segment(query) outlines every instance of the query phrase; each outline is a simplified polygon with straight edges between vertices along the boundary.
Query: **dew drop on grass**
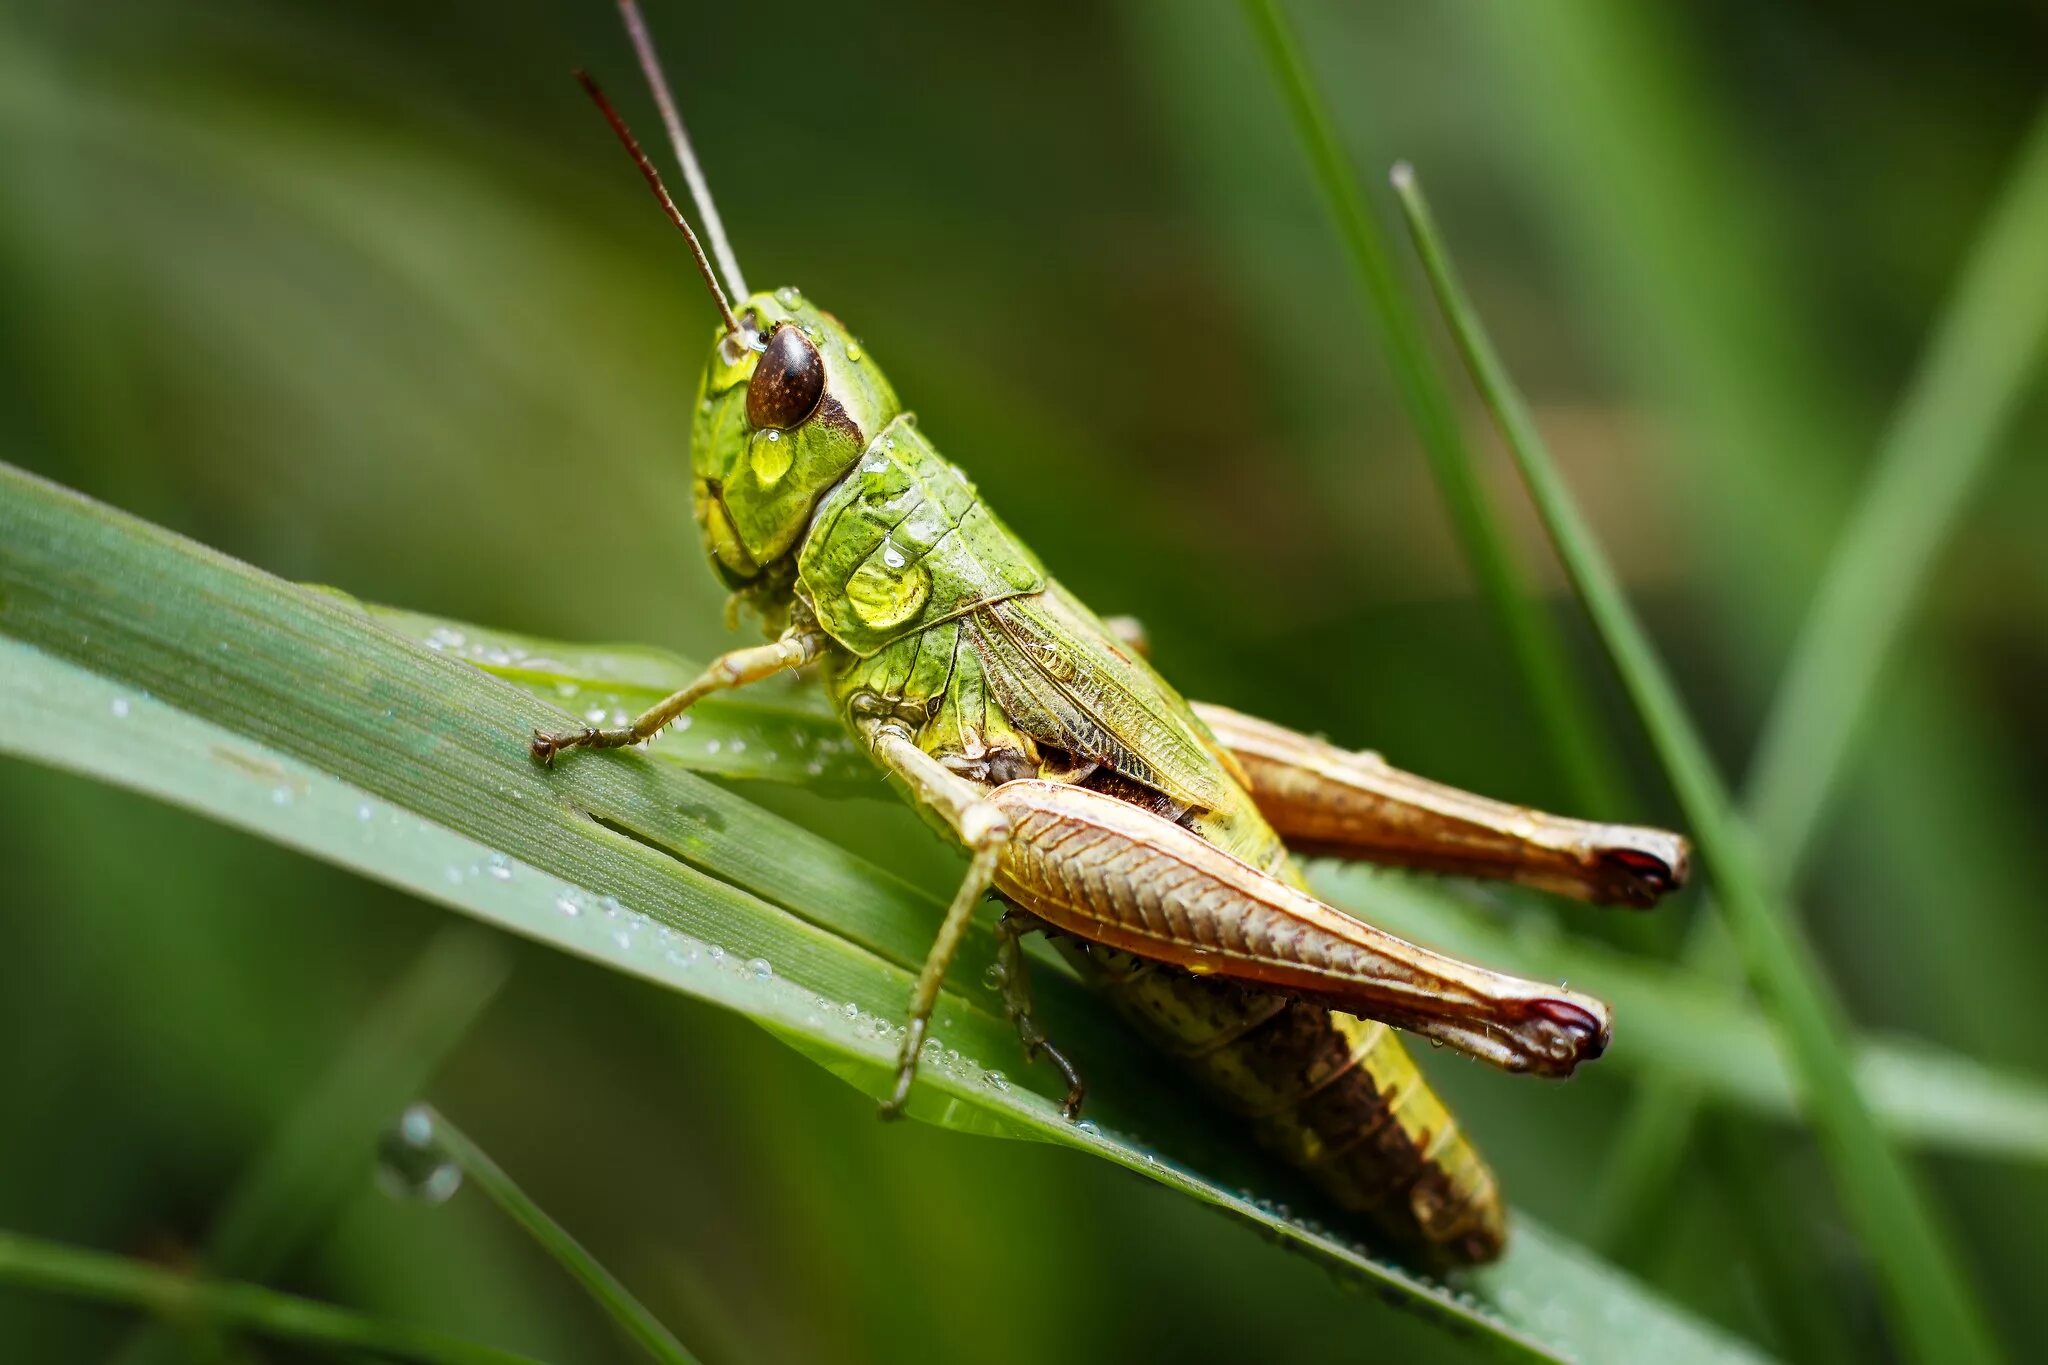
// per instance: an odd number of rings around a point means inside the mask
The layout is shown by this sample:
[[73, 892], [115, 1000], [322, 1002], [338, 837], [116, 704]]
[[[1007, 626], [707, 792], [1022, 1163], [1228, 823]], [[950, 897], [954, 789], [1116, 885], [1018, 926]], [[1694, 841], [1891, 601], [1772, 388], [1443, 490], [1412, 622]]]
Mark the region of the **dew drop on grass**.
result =
[[379, 1138], [375, 1179], [382, 1190], [395, 1199], [432, 1204], [443, 1204], [459, 1190], [463, 1178], [461, 1168], [437, 1145], [432, 1112], [422, 1105], [410, 1106]]
[[574, 918], [580, 916], [582, 909], [581, 901], [572, 893], [563, 893], [556, 898], [554, 903], [557, 910], [566, 916]]
[[767, 959], [758, 957], [750, 960], [747, 964], [747, 968], [757, 980], [766, 981], [773, 977], [773, 966]]
[[124, 697], [115, 697], [110, 704], [110, 711], [115, 719], [124, 719], [130, 714], [130, 701]]

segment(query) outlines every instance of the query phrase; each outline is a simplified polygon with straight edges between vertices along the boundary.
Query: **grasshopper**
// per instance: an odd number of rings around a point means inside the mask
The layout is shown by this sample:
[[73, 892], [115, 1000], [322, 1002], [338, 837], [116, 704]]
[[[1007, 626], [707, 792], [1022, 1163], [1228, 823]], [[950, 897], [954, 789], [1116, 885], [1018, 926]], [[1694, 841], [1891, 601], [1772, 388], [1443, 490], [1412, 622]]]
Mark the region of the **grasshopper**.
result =
[[621, 0], [626, 25], [680, 157], [719, 270], [621, 118], [586, 74], [577, 73], [689, 247], [722, 321], [701, 377], [692, 435], [693, 512], [716, 574], [764, 621], [770, 643], [734, 650], [628, 725], [533, 735], [534, 759], [649, 742], [703, 696], [814, 666], [837, 709], [897, 790], [970, 860], [913, 989], [887, 1116], [903, 1109], [944, 977], [977, 907], [992, 891], [1006, 906], [996, 926], [1001, 996], [1028, 1057], [1048, 1059], [1065, 1078], [1070, 1119], [1082, 1101], [1082, 1081], [1033, 1015], [1020, 940], [1040, 931], [1138, 1028], [1343, 1208], [1368, 1216], [1397, 1249], [1438, 1268], [1497, 1257], [1506, 1231], [1495, 1179], [1402, 1047], [1397, 1028], [1511, 1071], [1563, 1077], [1607, 1047], [1611, 1015], [1598, 999], [1456, 960], [1399, 939], [1321, 902], [1308, 891], [1293, 855], [1314, 854], [1516, 882], [1579, 899], [1647, 907], [1685, 880], [1687, 844], [1670, 832], [1562, 818], [1460, 791], [1395, 769], [1382, 760], [1221, 708], [1186, 702], [1152, 667], [1135, 629], [1106, 624], [1060, 584], [930, 440], [848, 328], [792, 288], [748, 293], [632, 0]]

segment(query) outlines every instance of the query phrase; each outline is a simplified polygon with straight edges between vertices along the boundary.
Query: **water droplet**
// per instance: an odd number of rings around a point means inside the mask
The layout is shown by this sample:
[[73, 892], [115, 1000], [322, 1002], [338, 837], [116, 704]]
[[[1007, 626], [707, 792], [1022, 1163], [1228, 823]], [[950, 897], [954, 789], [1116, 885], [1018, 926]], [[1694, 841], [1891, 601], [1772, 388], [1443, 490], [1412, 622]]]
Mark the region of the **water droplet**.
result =
[[130, 711], [130, 703], [126, 697], [115, 697], [110, 704], [111, 714], [117, 719], [126, 718]]
[[464, 878], [464, 871], [458, 866], [452, 864], [445, 867], [444, 874], [451, 885], [460, 885]]
[[984, 1080], [987, 1085], [994, 1090], [1006, 1092], [1011, 1084], [1003, 1071], [991, 1070], [985, 1073]]
[[907, 560], [894, 546], [885, 544], [882, 556], [865, 561], [848, 579], [844, 593], [859, 619], [867, 626], [878, 629], [890, 629], [911, 620], [926, 605], [931, 589], [930, 574], [922, 564], [903, 572]]
[[993, 961], [984, 971], [982, 977], [985, 986], [992, 991], [1001, 991], [1007, 980], [1007, 972], [1002, 963]]
[[273, 804], [281, 807], [290, 805], [294, 799], [294, 794], [290, 786], [280, 785], [273, 789], [271, 796]]
[[774, 486], [789, 470], [793, 461], [794, 442], [784, 442], [780, 431], [771, 428], [755, 433], [748, 446], [749, 460], [753, 472], [758, 482], [765, 486]]
[[600, 906], [608, 917], [616, 917], [622, 912], [622, 904], [615, 895], [605, 895], [599, 902]]
[[356, 816], [359, 821], [366, 822], [373, 818], [374, 808], [370, 802], [361, 802], [356, 809]]
[[573, 917], [581, 916], [582, 905], [573, 893], [563, 893], [556, 898], [555, 905], [556, 909], [566, 916]]
[[632, 945], [632, 939], [630, 933], [622, 928], [613, 932], [612, 937], [615, 944], [622, 950], [630, 949]]
[[863, 359], [864, 353], [858, 342], [849, 340], [845, 349], [846, 358], [851, 362], [858, 363]]
[[730, 751], [735, 754], [743, 753], [746, 749], [746, 742], [740, 738], [734, 738], [730, 743]]
[[773, 968], [771, 963], [764, 958], [757, 957], [749, 961], [747, 965], [748, 969], [756, 979], [765, 981], [773, 978]]
[[558, 697], [565, 699], [572, 698], [579, 694], [580, 688], [576, 683], [567, 680], [558, 682], [555, 686], [555, 691]]
[[513, 875], [513, 870], [504, 855], [495, 853], [490, 856], [488, 863], [488, 872], [493, 879], [501, 881], [509, 881]]
[[407, 1109], [396, 1122], [384, 1132], [378, 1143], [376, 1175], [378, 1186], [394, 1198], [433, 1204], [444, 1203], [459, 1190], [463, 1177], [461, 1168], [439, 1147], [434, 1130], [433, 1114], [424, 1105], [415, 1105]]
[[803, 297], [799, 289], [794, 286], [784, 286], [776, 291], [776, 300], [784, 307], [790, 309], [797, 309], [803, 306]]

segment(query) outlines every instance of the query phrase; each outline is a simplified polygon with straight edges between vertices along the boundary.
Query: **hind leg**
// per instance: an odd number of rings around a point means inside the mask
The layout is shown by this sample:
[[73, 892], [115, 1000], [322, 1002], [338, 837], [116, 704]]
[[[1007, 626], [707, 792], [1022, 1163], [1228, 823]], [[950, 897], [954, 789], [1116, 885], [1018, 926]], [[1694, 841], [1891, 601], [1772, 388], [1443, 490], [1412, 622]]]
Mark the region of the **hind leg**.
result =
[[1596, 903], [1621, 903], [1646, 908], [1684, 883], [1689, 849], [1683, 837], [1657, 829], [1570, 819], [1484, 797], [1393, 768], [1376, 754], [1343, 750], [1328, 742], [1217, 706], [1197, 703], [1194, 710], [1246, 772], [1255, 805], [1288, 845], [1304, 853], [1372, 861], [1439, 872], [1502, 879]]

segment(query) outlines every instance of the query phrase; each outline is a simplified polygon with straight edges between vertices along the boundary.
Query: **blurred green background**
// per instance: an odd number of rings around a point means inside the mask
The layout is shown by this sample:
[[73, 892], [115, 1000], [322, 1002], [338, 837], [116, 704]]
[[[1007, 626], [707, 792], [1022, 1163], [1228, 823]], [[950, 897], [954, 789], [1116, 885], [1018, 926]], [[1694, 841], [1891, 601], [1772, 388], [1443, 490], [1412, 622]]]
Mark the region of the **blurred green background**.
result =
[[[652, 641], [703, 657], [730, 640], [688, 516], [686, 420], [712, 315], [682, 251], [566, 73], [589, 65], [648, 136], [658, 130], [608, 3], [3, 2], [0, 37], [0, 456], [283, 574], [388, 603], [555, 636]], [[1490, 618], [1478, 603], [1278, 102], [1235, 7], [1217, 0], [999, 6], [645, 3], [751, 283], [794, 283], [854, 324], [933, 436], [1084, 599], [1147, 621], [1158, 660], [1187, 692], [1360, 744], [1443, 779], [1538, 804], [1567, 800]], [[1597, 4], [1352, 6], [1297, 0], [1290, 10], [1369, 183], [1398, 155], [1421, 169], [1469, 284], [1727, 766], [1738, 777], [1819, 565], [2042, 94], [2048, 20], [2037, 7], [1728, 3], [1685, 14]], [[1460, 1347], [1196, 1207], [1074, 1154], [875, 1123], [870, 1103], [748, 1024], [504, 939], [514, 975], [429, 1092], [714, 1365], [780, 1361], [1460, 1360]], [[0, 1226], [181, 1263], [252, 1156], [331, 1065], [448, 916], [268, 846], [78, 780], [12, 762], [1, 769]], [[1912, 1033], [2036, 1075], [2046, 1071], [2048, 544], [2048, 410], [2028, 402], [1939, 571], [1801, 889], [1807, 919], [1862, 1026]], [[1791, 1357], [1885, 1358], [1874, 1297], [1809, 1142], [1790, 1129], [1714, 1114], [1649, 1234], [1615, 1247], [1617, 1260], [1673, 1298]], [[268, 1282], [568, 1361], [632, 1358], [576, 1290], [476, 1198], [426, 1210], [363, 1189]], [[1538, 1086], [1427, 1058], [1520, 1206], [1585, 1235], [1627, 1078]], [[2035, 1290], [2048, 1238], [2048, 1173], [1955, 1157], [1924, 1164], [2014, 1354], [2048, 1356]], [[764, 799], [942, 891], [954, 864], [905, 812], [770, 792]], [[0, 1354], [20, 1360], [98, 1360], [130, 1339], [119, 1317], [0, 1293]], [[1644, 793], [1662, 790], [1592, 648], [1582, 671]], [[1530, 519], [1522, 543], [1578, 642], [1586, 640]], [[1673, 820], [1661, 794], [1631, 815]]]

